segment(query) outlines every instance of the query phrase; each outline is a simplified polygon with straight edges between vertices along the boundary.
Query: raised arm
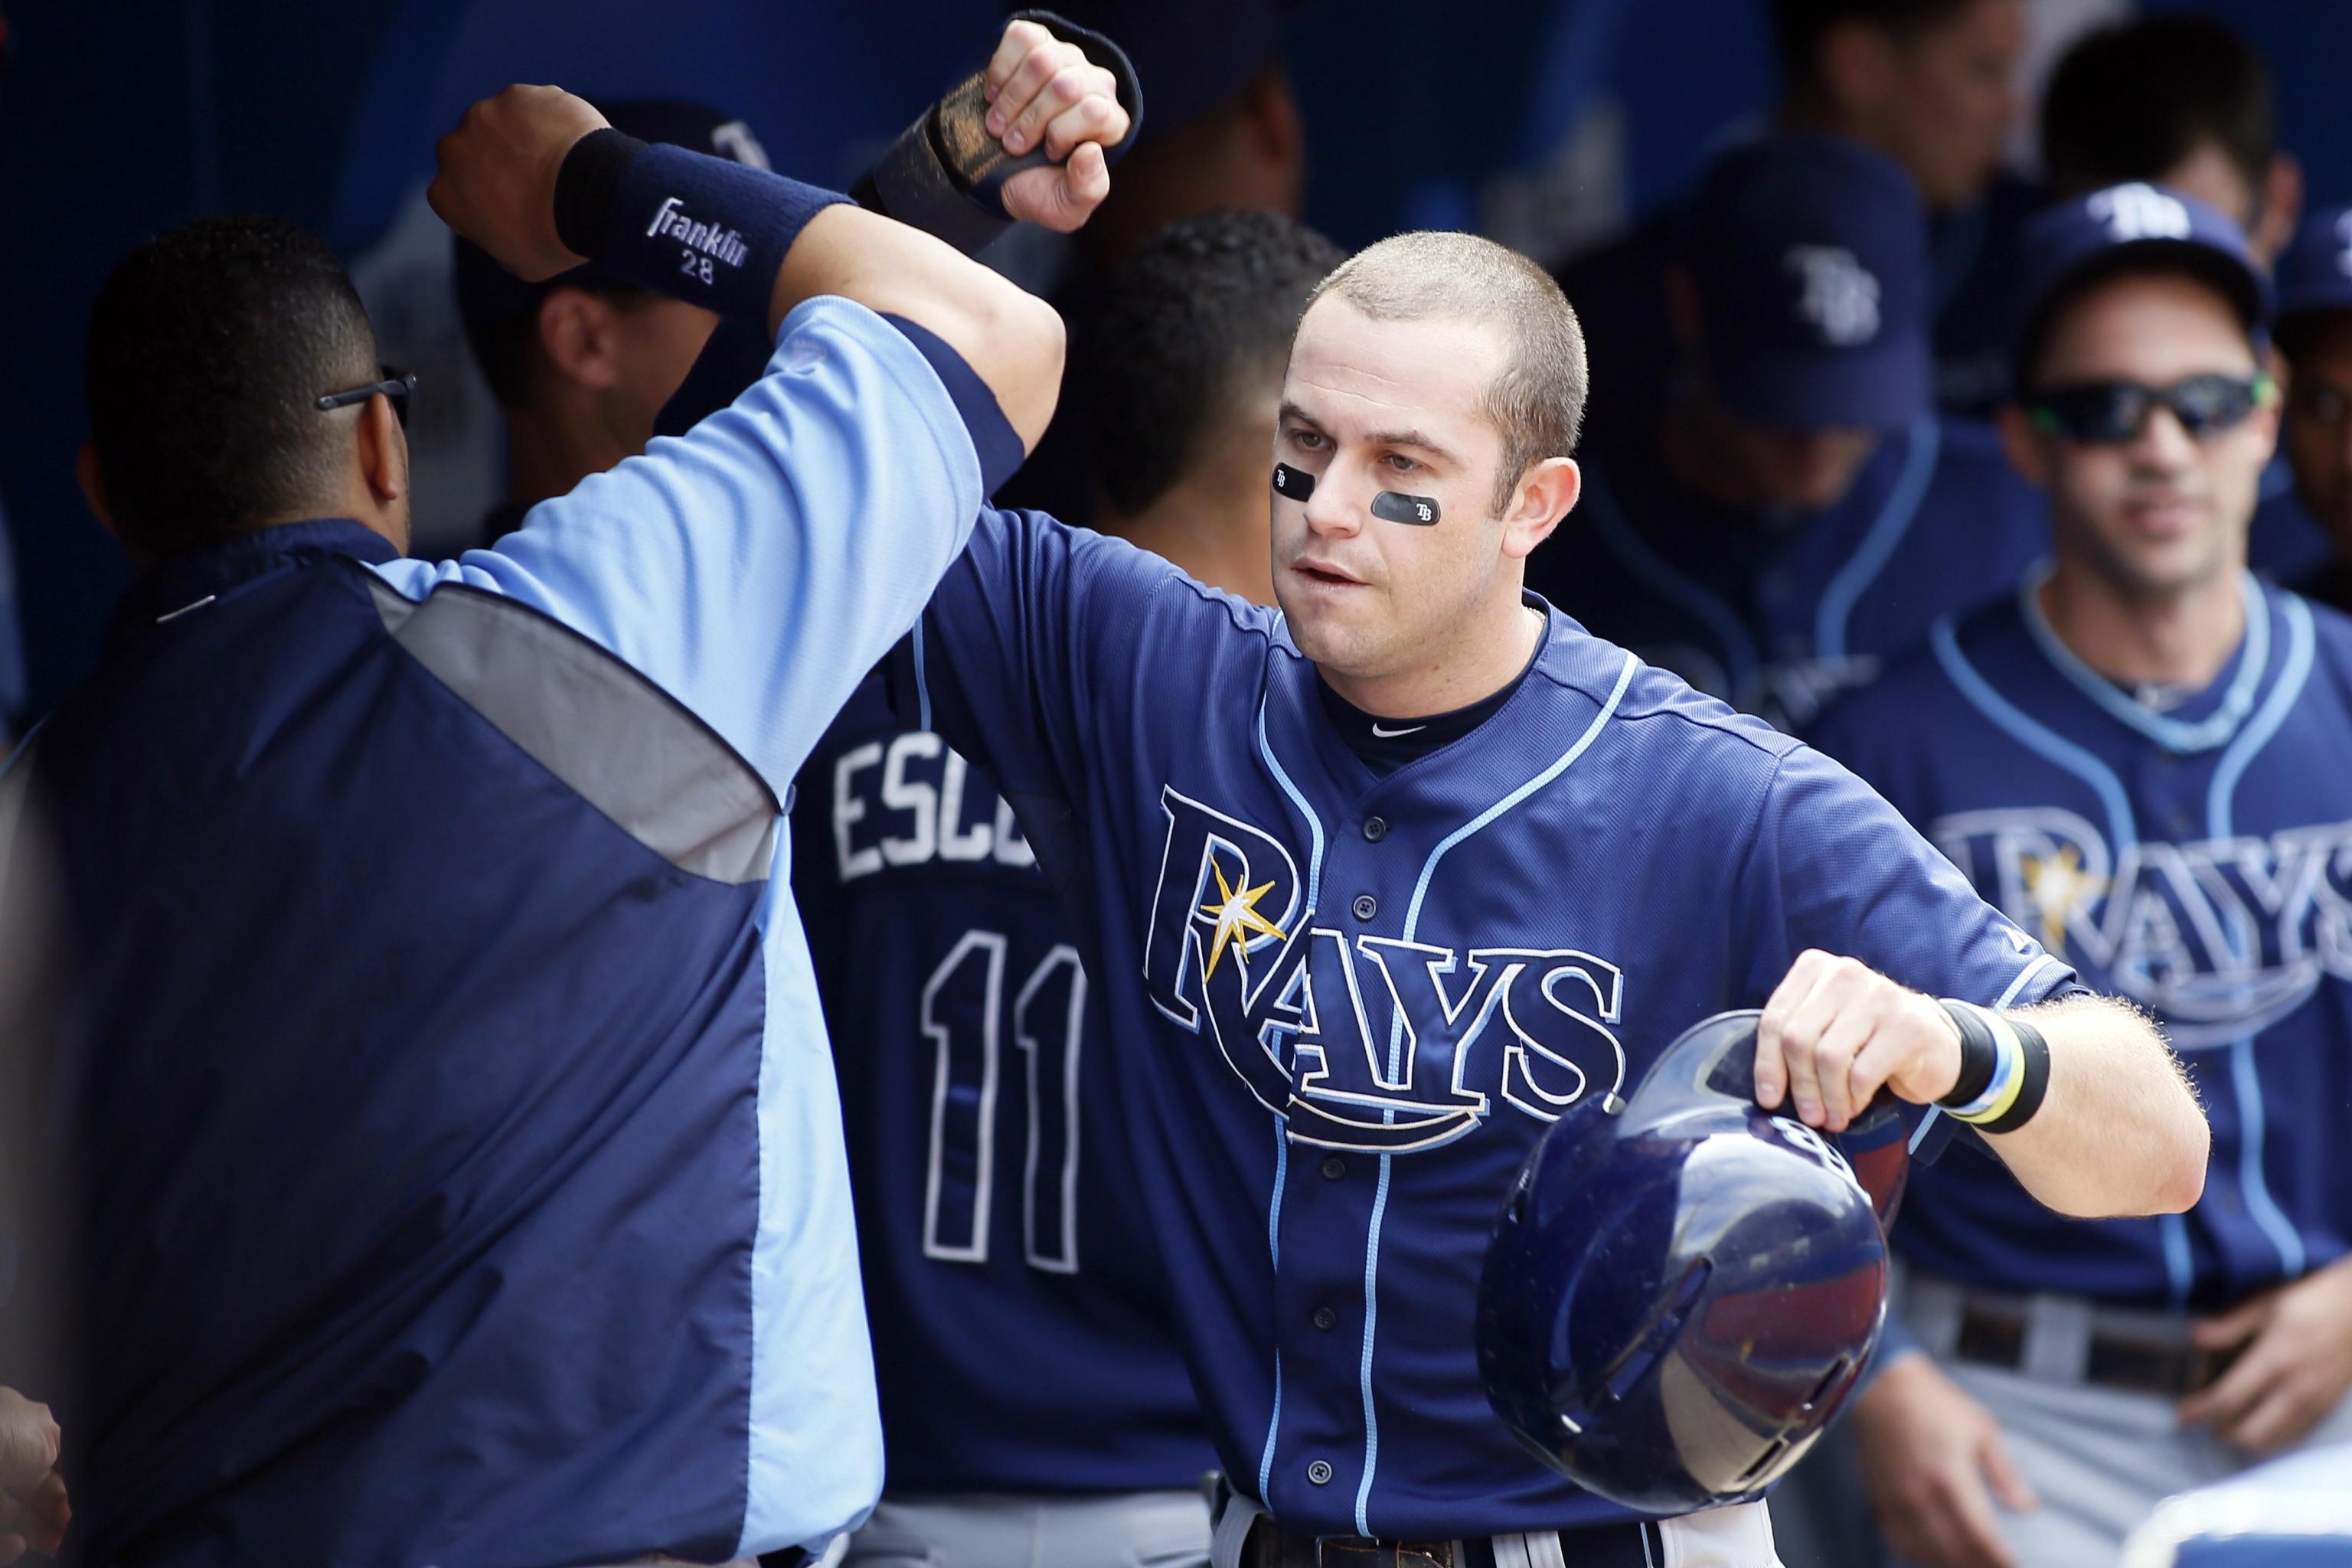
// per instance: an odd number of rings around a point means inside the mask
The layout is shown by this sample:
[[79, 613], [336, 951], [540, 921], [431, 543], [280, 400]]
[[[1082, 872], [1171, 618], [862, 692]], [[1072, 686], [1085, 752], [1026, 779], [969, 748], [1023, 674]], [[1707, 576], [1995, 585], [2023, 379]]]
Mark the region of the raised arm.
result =
[[[1064, 338], [1052, 308], [932, 237], [793, 181], [670, 147], [648, 148], [612, 130], [593, 106], [555, 87], [517, 86], [475, 104], [437, 149], [441, 165], [427, 196], [443, 219], [526, 279], [551, 278], [592, 258], [646, 286], [734, 315], [762, 315], [772, 337], [801, 301], [826, 294], [845, 298], [935, 334], [986, 386], [1025, 448], [1042, 434], [1058, 392]], [[1109, 187], [1104, 145], [1120, 141], [1129, 125], [1109, 75], [1031, 23], [1009, 31], [990, 66], [1000, 109], [1025, 130], [1041, 120], [1067, 154], [1061, 163], [1016, 175], [1015, 205], [1074, 223], [1098, 204]]]

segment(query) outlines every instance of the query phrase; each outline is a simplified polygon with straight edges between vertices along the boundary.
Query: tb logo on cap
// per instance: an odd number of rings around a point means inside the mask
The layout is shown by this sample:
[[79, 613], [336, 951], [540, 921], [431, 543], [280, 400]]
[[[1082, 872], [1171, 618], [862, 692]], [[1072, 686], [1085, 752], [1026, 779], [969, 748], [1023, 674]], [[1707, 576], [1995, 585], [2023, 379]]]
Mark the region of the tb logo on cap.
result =
[[1801, 246], [1790, 248], [1784, 259], [1785, 268], [1801, 276], [1804, 284], [1798, 304], [1798, 314], [1819, 329], [1827, 342], [1841, 347], [1860, 345], [1876, 337], [1880, 327], [1880, 283], [1847, 248], [1832, 247]]
[[2136, 183], [2113, 187], [2087, 197], [2084, 210], [2093, 219], [2105, 225], [2113, 242], [2123, 243], [2149, 239], [2185, 239], [2191, 234], [2191, 221], [2186, 206], [2177, 198], [2147, 184]]

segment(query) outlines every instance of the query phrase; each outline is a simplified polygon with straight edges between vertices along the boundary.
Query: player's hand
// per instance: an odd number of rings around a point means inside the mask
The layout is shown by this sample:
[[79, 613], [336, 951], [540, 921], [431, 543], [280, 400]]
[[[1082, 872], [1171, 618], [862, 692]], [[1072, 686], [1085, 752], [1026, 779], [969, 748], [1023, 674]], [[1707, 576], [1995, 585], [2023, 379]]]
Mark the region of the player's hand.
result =
[[1853, 1414], [1862, 1469], [1881, 1531], [1901, 1557], [1931, 1568], [2016, 1568], [2017, 1559], [2003, 1537], [1992, 1499], [2013, 1512], [2032, 1511], [2039, 1503], [2006, 1447], [1999, 1423], [1988, 1410], [1941, 1372], [1925, 1353], [1912, 1352], [1888, 1363], [1857, 1402]]
[[2255, 1454], [2276, 1450], [2305, 1436], [2352, 1391], [2352, 1259], [2344, 1259], [2257, 1296], [2227, 1313], [2200, 1321], [2192, 1331], [2195, 1344], [2212, 1351], [2244, 1344], [2244, 1352], [2221, 1378], [2183, 1402], [2179, 1412], [2182, 1425], [2210, 1424], [2223, 1441]]
[[1117, 80], [1109, 70], [1091, 64], [1077, 46], [1056, 40], [1045, 27], [1033, 21], [1010, 22], [984, 72], [983, 94], [990, 106], [984, 126], [1015, 157], [1042, 146], [1054, 166], [1024, 171], [1006, 181], [1000, 194], [1007, 216], [1066, 234], [1080, 227], [1109, 192], [1109, 174], [1104, 152], [1127, 135], [1129, 116], [1118, 101]]
[[1778, 1109], [1785, 1095], [1806, 1125], [1842, 1132], [1884, 1085], [1906, 1102], [1929, 1103], [1952, 1090], [1960, 1070], [1961, 1045], [1958, 1029], [1939, 1003], [1879, 974], [1858, 961], [1811, 949], [1801, 953], [1766, 1004], [1759, 1027], [1754, 1077], [1758, 1102], [1767, 1110]]
[[557, 180], [566, 155], [580, 139], [609, 123], [604, 115], [584, 100], [555, 87], [517, 85], [471, 105], [455, 131], [436, 142], [437, 172], [426, 193], [432, 208], [452, 229], [478, 245], [524, 281], [540, 281], [574, 268], [586, 259], [567, 248], [558, 236], [553, 211]]
[[54, 1557], [60, 1550], [70, 1514], [64, 1480], [58, 1471], [62, 1436], [47, 1406], [26, 1399], [14, 1389], [0, 1387], [0, 1563], [13, 1563], [32, 1549]]

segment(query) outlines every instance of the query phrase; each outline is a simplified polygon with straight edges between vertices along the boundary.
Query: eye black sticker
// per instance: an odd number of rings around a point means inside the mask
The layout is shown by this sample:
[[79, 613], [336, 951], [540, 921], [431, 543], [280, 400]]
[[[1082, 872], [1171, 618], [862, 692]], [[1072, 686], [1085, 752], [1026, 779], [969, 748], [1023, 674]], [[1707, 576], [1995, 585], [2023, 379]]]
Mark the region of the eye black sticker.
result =
[[1288, 498], [1303, 502], [1310, 497], [1315, 487], [1315, 476], [1278, 462], [1274, 468], [1272, 482], [1274, 489]]
[[1370, 510], [1374, 516], [1384, 520], [1412, 526], [1433, 526], [1440, 519], [1439, 502], [1431, 498], [1384, 490], [1375, 495]]

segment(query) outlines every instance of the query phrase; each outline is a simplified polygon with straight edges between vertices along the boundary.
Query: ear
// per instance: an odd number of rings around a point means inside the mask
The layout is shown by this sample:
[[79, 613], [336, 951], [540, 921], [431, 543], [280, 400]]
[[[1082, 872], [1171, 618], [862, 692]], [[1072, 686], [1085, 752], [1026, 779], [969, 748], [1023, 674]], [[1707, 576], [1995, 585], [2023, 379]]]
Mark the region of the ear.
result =
[[357, 454], [362, 476], [373, 497], [381, 504], [396, 503], [407, 496], [409, 488], [409, 461], [405, 436], [389, 398], [379, 393], [362, 407], [357, 427]]
[[551, 289], [540, 302], [538, 320], [540, 350], [556, 375], [594, 391], [606, 391], [617, 384], [623, 374], [615, 353], [614, 307], [605, 297], [575, 288]]
[[2024, 480], [2039, 489], [2047, 489], [2051, 481], [2050, 468], [2042, 438], [2032, 427], [2025, 410], [2013, 403], [2001, 407], [1999, 417], [2001, 444], [2011, 466]]
[[1844, 121], [1871, 118], [1882, 110], [1895, 89], [1898, 64], [1895, 41], [1884, 27], [1866, 20], [1852, 20], [1832, 26], [1817, 44], [1818, 76], [1834, 113]]
[[1580, 469], [1574, 460], [1565, 458], [1549, 458], [1531, 466], [1520, 479], [1511, 508], [1504, 519], [1503, 552], [1507, 558], [1523, 559], [1547, 539], [1580, 499], [1581, 484]]
[[2290, 153], [2281, 153], [2273, 157], [2265, 174], [2258, 218], [2252, 233], [2247, 237], [2250, 247], [2265, 267], [2273, 263], [2291, 241], [2302, 215], [2305, 176], [2299, 162]]
[[76, 461], [77, 479], [86, 500], [100, 524], [109, 534], [119, 539], [121, 535], [113, 521], [105, 492], [103, 478], [93, 440], [86, 439], [78, 451]]

